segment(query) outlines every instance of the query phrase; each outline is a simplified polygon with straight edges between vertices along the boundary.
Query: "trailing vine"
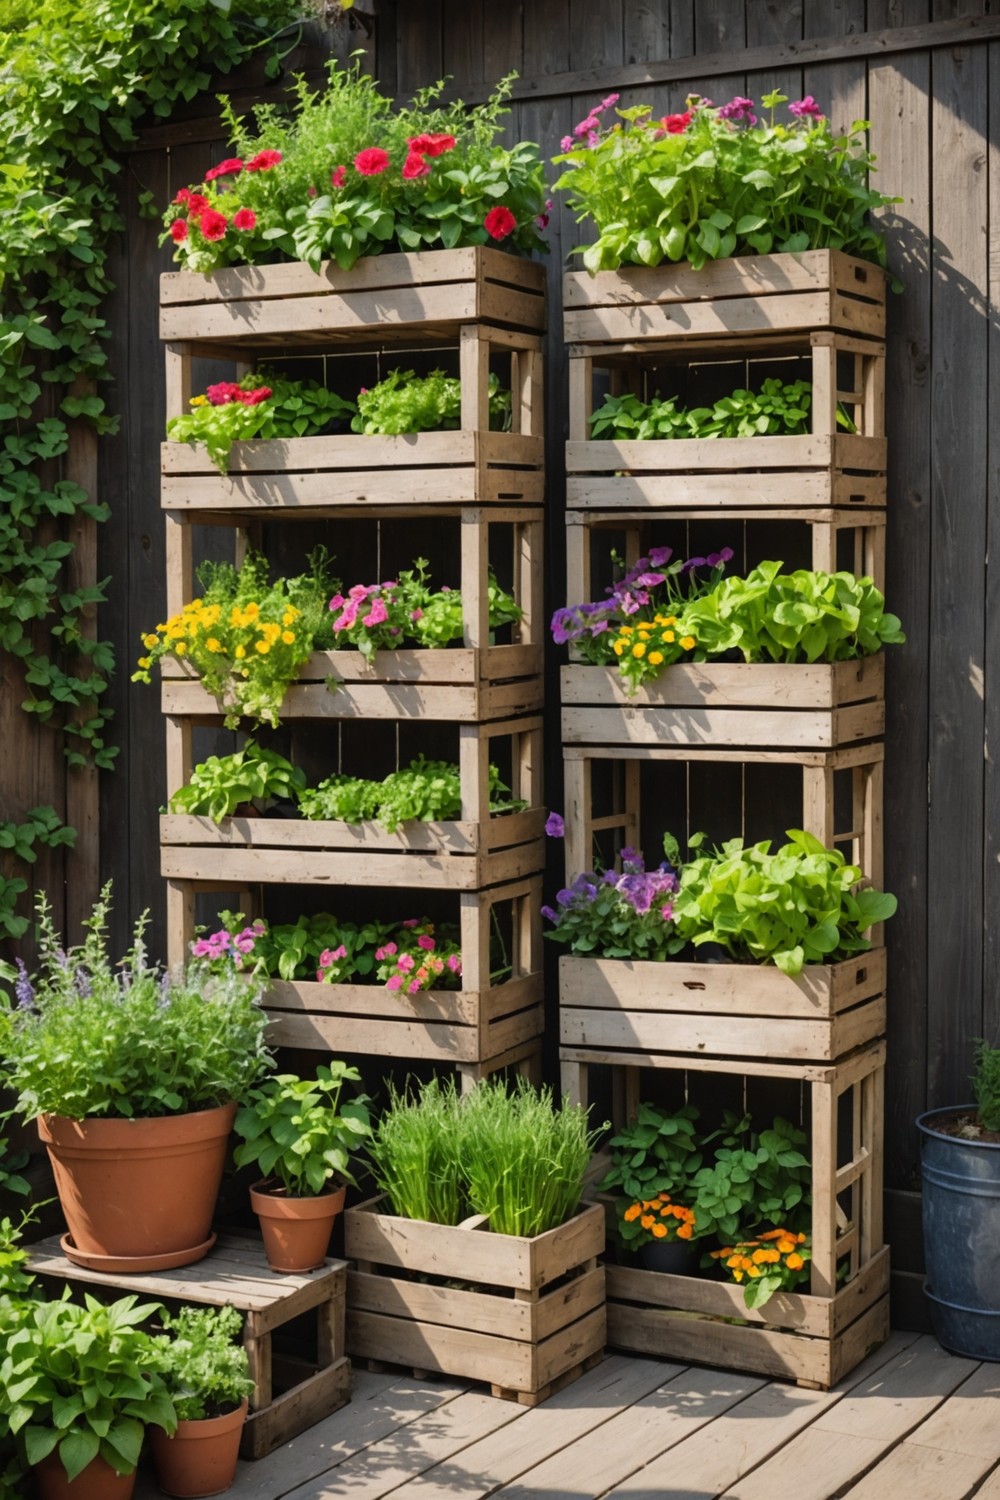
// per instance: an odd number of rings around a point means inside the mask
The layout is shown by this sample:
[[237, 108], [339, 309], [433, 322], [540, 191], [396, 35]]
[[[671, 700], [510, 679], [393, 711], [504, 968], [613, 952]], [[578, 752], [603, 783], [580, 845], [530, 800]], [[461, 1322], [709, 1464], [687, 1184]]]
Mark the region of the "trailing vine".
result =
[[[195, 0], [93, 0], [85, 7], [68, 0], [0, 0], [0, 139], [9, 143], [0, 162], [0, 652], [19, 660], [27, 691], [21, 707], [37, 722], [61, 732], [69, 766], [111, 768], [118, 750], [106, 738], [111, 712], [102, 700], [114, 665], [111, 643], [93, 638], [86, 620], [106, 598], [107, 581], [81, 586], [72, 580], [73, 543], [65, 535], [74, 522], [106, 520], [107, 507], [66, 476], [66, 459], [76, 423], [103, 434], [116, 429], [99, 389], [108, 376], [102, 303], [112, 286], [106, 265], [112, 236], [124, 227], [116, 193], [122, 154], [136, 138], [136, 124], [143, 116], [167, 117], [178, 102], [190, 100], [260, 47], [269, 47], [277, 64], [282, 29], [302, 15], [301, 0]], [[17, 880], [0, 879], [0, 934], [11, 931]], [[45, 841], [71, 843], [73, 834], [56, 821], [46, 823]], [[0, 845], [23, 857], [26, 840], [15, 837]], [[4, 830], [36, 826], [35, 809], [24, 824], [0, 824]]]

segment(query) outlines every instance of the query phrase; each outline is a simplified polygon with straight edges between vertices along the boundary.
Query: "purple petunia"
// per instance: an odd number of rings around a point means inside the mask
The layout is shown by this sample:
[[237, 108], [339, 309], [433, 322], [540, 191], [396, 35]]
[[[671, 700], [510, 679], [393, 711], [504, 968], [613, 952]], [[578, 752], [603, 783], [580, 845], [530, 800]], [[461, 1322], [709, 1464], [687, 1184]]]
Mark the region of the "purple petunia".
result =
[[808, 95], [799, 100], [789, 104], [789, 113], [798, 118], [809, 117], [818, 120], [824, 118], [823, 113], [812, 95]]
[[562, 838], [565, 834], [565, 823], [563, 817], [558, 813], [552, 810], [547, 819], [545, 825], [545, 832], [549, 837], [556, 838]]
[[728, 120], [734, 123], [751, 126], [757, 124], [757, 117], [754, 111], [754, 100], [741, 96], [736, 96], [728, 103], [720, 107], [718, 114], [719, 118]]

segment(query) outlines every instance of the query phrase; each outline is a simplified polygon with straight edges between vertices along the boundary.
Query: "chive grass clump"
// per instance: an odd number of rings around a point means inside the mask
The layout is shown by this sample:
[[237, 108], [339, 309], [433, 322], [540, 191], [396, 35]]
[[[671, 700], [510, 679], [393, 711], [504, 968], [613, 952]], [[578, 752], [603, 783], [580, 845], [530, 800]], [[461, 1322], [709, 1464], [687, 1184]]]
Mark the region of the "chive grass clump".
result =
[[401, 1217], [456, 1226], [469, 1212], [460, 1161], [459, 1099], [453, 1079], [444, 1082], [434, 1079], [423, 1088], [418, 1099], [390, 1087], [390, 1105], [381, 1116], [369, 1146], [376, 1182], [389, 1197], [393, 1213]]

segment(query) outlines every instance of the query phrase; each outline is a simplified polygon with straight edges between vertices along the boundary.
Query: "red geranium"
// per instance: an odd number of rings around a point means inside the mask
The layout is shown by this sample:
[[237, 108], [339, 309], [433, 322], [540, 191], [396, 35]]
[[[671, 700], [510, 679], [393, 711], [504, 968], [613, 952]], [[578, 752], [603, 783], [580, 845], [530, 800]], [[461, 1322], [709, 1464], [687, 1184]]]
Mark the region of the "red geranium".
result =
[[491, 238], [498, 241], [507, 237], [517, 226], [516, 218], [508, 208], [502, 205], [497, 205], [486, 214], [484, 221], [484, 226]]
[[188, 226], [185, 220], [178, 218], [171, 223], [169, 232], [175, 243], [179, 243], [185, 240], [188, 236]]
[[455, 148], [456, 144], [456, 138], [448, 134], [423, 134], [408, 140], [408, 144], [411, 152], [428, 156], [435, 157]]
[[343, 165], [339, 165], [333, 169], [331, 176], [331, 185], [337, 189], [341, 188], [345, 185], [346, 177], [346, 167]]
[[231, 158], [224, 161], [206, 172], [205, 177], [206, 183], [214, 180], [222, 176], [233, 175], [243, 170], [244, 164], [242, 160], [237, 158]]
[[251, 390], [238, 389], [235, 399], [245, 406], [254, 406], [271, 397], [273, 390], [265, 385]]
[[237, 230], [246, 231], [252, 231], [256, 226], [257, 220], [255, 212], [248, 208], [240, 208], [233, 216], [233, 225]]
[[214, 406], [222, 406], [237, 400], [240, 394], [240, 388], [235, 382], [219, 382], [208, 387], [205, 394], [210, 404]]
[[359, 174], [367, 176], [377, 175], [386, 170], [390, 163], [390, 158], [386, 151], [378, 147], [373, 147], [364, 149], [355, 156], [354, 165]]
[[675, 134], [683, 133], [693, 118], [693, 111], [687, 111], [683, 113], [664, 116], [661, 122], [663, 132]]
[[245, 163], [245, 170], [250, 171], [268, 170], [282, 161], [282, 153], [272, 149], [263, 149], [249, 161]]
[[404, 162], [402, 170], [402, 178], [409, 180], [429, 175], [431, 169], [422, 156], [412, 150]]
[[210, 207], [209, 201], [205, 196], [195, 193], [188, 193], [186, 204], [190, 221], [196, 219]]
[[175, 204], [184, 204], [188, 203], [192, 195], [190, 189], [186, 188], [181, 188], [172, 201]]
[[199, 228], [204, 238], [209, 241], [219, 241], [224, 237], [228, 226], [228, 222], [225, 216], [215, 210], [207, 209], [202, 215], [199, 221]]

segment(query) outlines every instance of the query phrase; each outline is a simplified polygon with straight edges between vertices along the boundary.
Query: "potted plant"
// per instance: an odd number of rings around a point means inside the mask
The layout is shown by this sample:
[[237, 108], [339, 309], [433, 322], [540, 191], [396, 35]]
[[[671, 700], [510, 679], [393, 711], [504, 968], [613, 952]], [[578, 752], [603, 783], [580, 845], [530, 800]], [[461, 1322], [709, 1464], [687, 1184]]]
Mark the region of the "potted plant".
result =
[[595, 1134], [588, 1131], [586, 1110], [568, 1105], [556, 1109], [550, 1090], [537, 1091], [520, 1078], [511, 1092], [503, 1080], [486, 1080], [462, 1097], [452, 1084], [430, 1083], [415, 1097], [393, 1094], [376, 1127], [369, 1151], [382, 1195], [345, 1214], [345, 1252], [360, 1265], [349, 1277], [348, 1349], [351, 1353], [489, 1381], [496, 1394], [514, 1392], [530, 1404], [544, 1397], [554, 1380], [571, 1378], [604, 1348], [604, 1273], [595, 1261], [604, 1244], [603, 1210], [580, 1203]]
[[292, 1074], [277, 1074], [252, 1091], [236, 1117], [235, 1127], [242, 1140], [235, 1153], [237, 1166], [256, 1164], [265, 1176], [250, 1191], [251, 1203], [260, 1220], [268, 1262], [274, 1271], [303, 1272], [323, 1264], [336, 1215], [343, 1209], [347, 1183], [356, 1181], [349, 1168], [349, 1159], [370, 1133], [367, 1096], [360, 1095], [339, 1106], [344, 1083], [361, 1081], [358, 1070], [338, 1061], [319, 1065], [315, 1079], [302, 1079]]
[[174, 1315], [163, 1314], [160, 1320], [165, 1332], [154, 1337], [152, 1365], [163, 1379], [176, 1411], [177, 1423], [174, 1433], [155, 1426], [149, 1432], [159, 1486], [167, 1495], [189, 1499], [219, 1494], [229, 1488], [235, 1476], [242, 1429], [253, 1384], [245, 1349], [233, 1341], [241, 1334], [243, 1319], [234, 1307], [184, 1307]]
[[614, 1194], [614, 1225], [619, 1244], [625, 1254], [638, 1253], [645, 1268], [684, 1274], [692, 1269], [692, 1252], [701, 1234], [692, 1205], [695, 1197], [694, 1176], [703, 1163], [695, 1128], [699, 1112], [689, 1104], [670, 1115], [647, 1103], [640, 1103], [634, 1120], [610, 1139], [612, 1166], [597, 1186], [601, 1193]]
[[947, 1350], [976, 1359], [1000, 1360], [1000, 1301], [997, 1294], [998, 1250], [1000, 1243], [1000, 1048], [981, 1040], [976, 1045], [972, 1087], [975, 1103], [940, 1108], [923, 1113], [916, 1121], [921, 1137], [923, 1232], [927, 1278], [925, 1290], [936, 1336]]
[[70, 1301], [68, 1288], [59, 1301], [31, 1301], [5, 1338], [0, 1357], [0, 1410], [34, 1474], [40, 1500], [130, 1500], [146, 1427], [153, 1424], [171, 1432], [176, 1422], [173, 1405], [151, 1360], [152, 1340], [140, 1325], [159, 1310], [157, 1304], [138, 1304], [134, 1294], [107, 1305], [86, 1293], [83, 1306]]
[[95, 905], [82, 946], [66, 950], [60, 945], [44, 893], [38, 899], [40, 972], [31, 980], [23, 967], [15, 989], [16, 1006], [5, 995], [0, 1014], [0, 1060], [20, 1114], [38, 1120], [39, 1133], [48, 1150], [68, 1231], [62, 1242], [68, 1257], [93, 1269], [139, 1271], [189, 1264], [205, 1255], [215, 1239], [210, 1228], [236, 1104], [270, 1065], [257, 981], [235, 971], [214, 976], [197, 960], [172, 977], [148, 962], [143, 937], [145, 915], [138, 920], [131, 952], [115, 967], [106, 953], [106, 919], [110, 904], [110, 884]]

